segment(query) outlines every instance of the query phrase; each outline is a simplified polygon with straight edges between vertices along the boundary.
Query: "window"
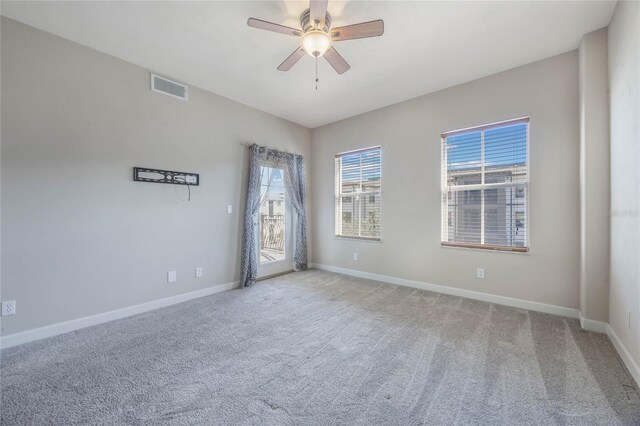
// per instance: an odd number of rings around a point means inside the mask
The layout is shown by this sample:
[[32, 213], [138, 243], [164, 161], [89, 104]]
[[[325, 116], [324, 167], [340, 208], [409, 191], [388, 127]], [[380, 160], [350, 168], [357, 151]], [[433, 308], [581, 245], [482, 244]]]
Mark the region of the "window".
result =
[[528, 251], [528, 154], [528, 144], [529, 122], [528, 117], [504, 122], [446, 133], [442, 134], [442, 246], [451, 246], [524, 252]]
[[284, 198], [285, 196], [285, 190], [283, 180], [283, 170], [276, 168], [261, 166], [261, 203], [259, 208], [260, 256], [260, 263], [261, 265], [271, 262], [285, 260], [286, 256], [285, 247], [286, 235]]
[[362, 150], [349, 152], [336, 155], [335, 160], [335, 236], [380, 240], [381, 183], [381, 147], [375, 147]]

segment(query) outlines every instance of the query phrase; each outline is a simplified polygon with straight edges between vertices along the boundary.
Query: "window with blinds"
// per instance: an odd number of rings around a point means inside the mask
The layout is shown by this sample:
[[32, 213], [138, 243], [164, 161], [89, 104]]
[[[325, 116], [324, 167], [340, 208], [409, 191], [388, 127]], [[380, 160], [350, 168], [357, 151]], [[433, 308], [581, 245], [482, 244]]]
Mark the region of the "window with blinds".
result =
[[341, 237], [360, 238], [380, 241], [381, 194], [381, 147], [375, 147], [366, 149], [339, 154], [335, 158], [335, 235]]
[[442, 134], [442, 245], [462, 247], [524, 252], [528, 251], [528, 150], [529, 118], [521, 118]]

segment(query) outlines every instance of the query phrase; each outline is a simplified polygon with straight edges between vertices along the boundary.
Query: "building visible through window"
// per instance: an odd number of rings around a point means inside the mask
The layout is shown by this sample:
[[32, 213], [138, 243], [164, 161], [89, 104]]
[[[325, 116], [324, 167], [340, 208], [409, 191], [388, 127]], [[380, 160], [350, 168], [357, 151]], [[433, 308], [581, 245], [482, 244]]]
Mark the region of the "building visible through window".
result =
[[475, 248], [486, 248], [495, 250], [528, 251], [527, 225], [528, 207], [527, 191], [528, 187], [528, 133], [529, 120], [521, 119], [442, 134], [442, 245]]
[[380, 239], [381, 187], [381, 147], [375, 147], [336, 155], [335, 162], [335, 232], [336, 236], [372, 239]]

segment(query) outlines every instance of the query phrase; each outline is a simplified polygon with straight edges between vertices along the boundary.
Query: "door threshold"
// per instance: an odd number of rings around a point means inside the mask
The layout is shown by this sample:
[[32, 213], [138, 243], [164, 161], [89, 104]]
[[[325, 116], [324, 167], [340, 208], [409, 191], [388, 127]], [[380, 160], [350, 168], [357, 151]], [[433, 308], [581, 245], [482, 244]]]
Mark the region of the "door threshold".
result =
[[276, 273], [272, 274], [257, 278], [256, 281], [256, 282], [272, 278], [288, 274], [294, 272], [296, 272], [292, 269], [290, 270]]

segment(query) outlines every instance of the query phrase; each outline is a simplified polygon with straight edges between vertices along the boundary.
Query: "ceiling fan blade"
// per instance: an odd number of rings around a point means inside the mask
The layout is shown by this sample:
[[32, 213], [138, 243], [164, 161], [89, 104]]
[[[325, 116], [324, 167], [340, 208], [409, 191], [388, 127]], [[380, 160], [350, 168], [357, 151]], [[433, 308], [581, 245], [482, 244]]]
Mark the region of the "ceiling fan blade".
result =
[[288, 58], [279, 65], [277, 69], [280, 71], [287, 71], [291, 69], [305, 54], [305, 52], [302, 47], [297, 48]]
[[323, 55], [325, 58], [338, 74], [342, 74], [350, 69], [351, 67], [333, 47], [330, 47]]
[[317, 28], [321, 29], [324, 27], [325, 17], [327, 12], [327, 8], [328, 0], [310, 0], [310, 18], [312, 22], [318, 21]]
[[294, 28], [289, 27], [262, 20], [254, 18], [249, 18], [247, 22], [248, 26], [269, 31], [295, 36], [301, 36], [302, 32]]
[[334, 41], [340, 41], [372, 37], [381, 36], [384, 32], [384, 23], [381, 19], [372, 21], [355, 24], [342, 27], [334, 28], [329, 32], [333, 40]]

